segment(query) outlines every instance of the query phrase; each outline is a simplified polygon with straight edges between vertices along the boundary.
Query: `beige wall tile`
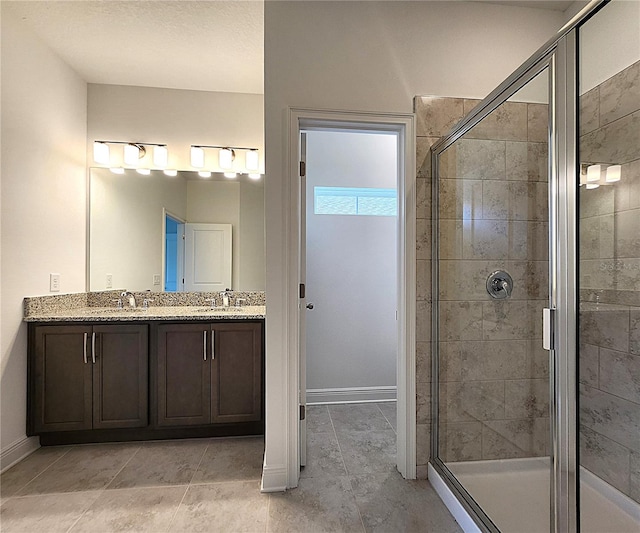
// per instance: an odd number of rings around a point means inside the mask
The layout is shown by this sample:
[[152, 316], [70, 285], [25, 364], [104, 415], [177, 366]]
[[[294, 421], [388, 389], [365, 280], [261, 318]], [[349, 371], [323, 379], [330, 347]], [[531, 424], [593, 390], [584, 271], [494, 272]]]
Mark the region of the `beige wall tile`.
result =
[[440, 433], [440, 442], [441, 456], [445, 462], [453, 462], [474, 460], [478, 460], [482, 458], [482, 422], [449, 422], [443, 424]]
[[416, 224], [416, 258], [419, 260], [431, 259], [431, 251], [432, 233], [431, 220], [425, 219], [417, 219]]
[[579, 322], [582, 342], [606, 348], [624, 352], [629, 352], [629, 311], [603, 309], [595, 311], [592, 310], [580, 312]]
[[507, 220], [509, 217], [509, 210], [510, 190], [508, 184], [504, 181], [486, 180], [482, 182], [482, 218], [493, 220]]
[[599, 371], [599, 389], [617, 396], [640, 404], [640, 357], [626, 353], [611, 350], [604, 348], [600, 348]]
[[614, 219], [615, 233], [611, 232], [611, 237], [615, 239], [615, 258], [622, 258], [640, 257], [640, 208], [616, 213]]
[[509, 223], [504, 220], [465, 220], [463, 223], [463, 258], [466, 260], [486, 260], [490, 259], [503, 260], [508, 257], [508, 247]]
[[430, 148], [438, 141], [440, 137], [419, 137], [416, 138], [416, 149], [417, 153], [416, 158], [416, 176], [424, 178], [431, 178], [431, 153]]
[[640, 111], [636, 111], [583, 136], [580, 143], [581, 161], [615, 164], [624, 164], [640, 158], [640, 144], [637, 140], [640, 136]]
[[548, 445], [548, 419], [544, 418], [537, 419], [505, 420], [488, 421], [483, 424], [482, 439], [483, 459], [499, 459], [544, 456]]
[[523, 340], [535, 338], [533, 327], [529, 320], [530, 310], [526, 301], [503, 300], [496, 300], [489, 302], [483, 302], [483, 335], [485, 340]]
[[527, 122], [527, 104], [515, 102], [505, 102], [485, 118], [471, 130], [465, 136], [471, 138], [499, 140], [515, 140], [528, 141]]
[[431, 343], [427, 342], [416, 342], [416, 381], [418, 384], [425, 383], [430, 383], [431, 379]]
[[509, 244], [509, 259], [525, 259], [539, 261], [548, 261], [549, 243], [548, 222], [524, 221], [510, 221]]
[[547, 143], [549, 136], [548, 126], [549, 106], [546, 104], [535, 104], [529, 103], [527, 106], [527, 116], [528, 140], [534, 142]]
[[416, 341], [431, 341], [431, 303], [424, 301], [418, 301], [416, 305]]
[[440, 137], [446, 134], [464, 116], [463, 99], [451, 98], [427, 97], [416, 97], [414, 101], [414, 109], [417, 119], [417, 136], [422, 137]]
[[463, 220], [441, 219], [439, 222], [439, 259], [462, 259], [463, 255]]
[[640, 60], [614, 76], [600, 85], [600, 122], [602, 126], [612, 122], [631, 113], [640, 109]]
[[416, 429], [417, 442], [416, 445], [416, 459], [417, 465], [426, 465], [429, 461], [430, 457], [431, 431], [431, 424], [417, 424]]
[[471, 421], [504, 419], [505, 396], [504, 381], [470, 381], [468, 382], [448, 382], [440, 384], [440, 417], [447, 422], [458, 421]]
[[510, 419], [535, 418], [542, 418], [549, 417], [550, 413], [549, 408], [549, 381], [545, 379], [525, 379], [521, 380], [511, 380], [505, 381], [505, 418]]
[[418, 301], [431, 301], [431, 261], [427, 260], [417, 260], [416, 277], [416, 295]]
[[452, 302], [440, 301], [440, 339], [444, 341], [451, 340], [482, 340], [482, 302]]
[[482, 181], [476, 180], [465, 180], [445, 179], [439, 181], [439, 215], [441, 219], [469, 219], [480, 218], [482, 210]]
[[598, 387], [599, 379], [599, 348], [591, 344], [581, 342], [579, 346], [578, 359], [579, 357], [579, 382], [594, 387]]
[[620, 490], [628, 494], [629, 488], [630, 451], [619, 444], [583, 426], [580, 431], [580, 464]]
[[528, 363], [527, 340], [519, 340], [513, 341], [503, 340], [501, 341], [485, 341], [461, 342], [459, 349], [460, 353], [461, 369], [459, 373], [462, 381], [500, 380], [530, 377], [530, 369]]
[[640, 310], [636, 309], [632, 309], [630, 312], [630, 330], [629, 353], [636, 355], [640, 355]]
[[630, 487], [628, 495], [637, 502], [640, 502], [640, 453], [634, 452], [632, 451], [630, 455]]
[[580, 115], [580, 135], [593, 131], [600, 127], [599, 112], [599, 85], [581, 96], [579, 97]]
[[431, 207], [431, 180], [423, 178], [416, 178], [416, 217], [419, 219], [426, 219], [431, 220], [432, 216]]
[[494, 270], [507, 270], [507, 261], [492, 260], [488, 261], [475, 261], [441, 260], [440, 264], [439, 287], [441, 300], [456, 300], [460, 301], [489, 300], [490, 298], [486, 290], [486, 279]]
[[461, 381], [463, 367], [461, 350], [462, 342], [458, 341], [454, 341], [450, 342], [438, 342], [439, 356], [439, 382], [457, 381]]

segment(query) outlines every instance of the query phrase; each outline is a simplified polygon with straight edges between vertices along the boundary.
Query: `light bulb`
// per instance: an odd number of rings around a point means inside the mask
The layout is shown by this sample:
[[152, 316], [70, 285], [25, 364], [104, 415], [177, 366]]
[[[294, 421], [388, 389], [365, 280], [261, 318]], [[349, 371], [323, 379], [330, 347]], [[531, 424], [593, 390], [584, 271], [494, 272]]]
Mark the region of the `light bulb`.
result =
[[606, 183], [612, 183], [620, 181], [621, 177], [621, 165], [611, 165], [606, 170]]
[[586, 177], [587, 183], [592, 183], [600, 181], [601, 171], [601, 165], [591, 165], [587, 167], [587, 175]]
[[124, 162], [128, 165], [134, 166], [138, 164], [139, 157], [140, 155], [140, 151], [139, 147], [133, 144], [128, 144], [124, 146]]
[[259, 155], [257, 150], [250, 150], [246, 152], [245, 161], [245, 166], [247, 170], [252, 171], [257, 171], [259, 167]]
[[154, 146], [153, 153], [153, 162], [156, 167], [163, 168], [167, 166], [168, 162], [168, 150], [167, 146], [158, 145]]
[[150, 169], [146, 168], [137, 168], [136, 171], [137, 172], [142, 175], [150, 175], [151, 172]]
[[253, 180], [258, 180], [260, 179], [262, 175], [259, 173], [250, 173], [249, 172], [248, 177]]
[[191, 146], [191, 166], [195, 168], [200, 168], [204, 167], [205, 158], [204, 155], [204, 149], [196, 146]]
[[112, 167], [111, 166], [110, 171], [115, 174], [120, 174], [120, 175], [125, 173], [125, 169], [122, 167]]
[[163, 171], [165, 175], [172, 177], [178, 176], [177, 175], [177, 170], [171, 169], [166, 169]]
[[593, 183], [589, 183], [589, 181], [586, 185], [586, 189], [596, 189], [601, 185], [597, 182]]
[[238, 177], [236, 172], [225, 172], [224, 175], [225, 178], [230, 178], [230, 179]]
[[99, 164], [109, 164], [110, 158], [110, 152], [109, 147], [106, 143], [94, 141], [93, 148], [94, 161]]
[[219, 151], [219, 165], [221, 169], [231, 169], [233, 165], [234, 154], [235, 155], [233, 150], [229, 148], [224, 148]]
[[199, 171], [198, 174], [200, 177], [205, 178], [210, 178], [212, 173], [209, 171]]

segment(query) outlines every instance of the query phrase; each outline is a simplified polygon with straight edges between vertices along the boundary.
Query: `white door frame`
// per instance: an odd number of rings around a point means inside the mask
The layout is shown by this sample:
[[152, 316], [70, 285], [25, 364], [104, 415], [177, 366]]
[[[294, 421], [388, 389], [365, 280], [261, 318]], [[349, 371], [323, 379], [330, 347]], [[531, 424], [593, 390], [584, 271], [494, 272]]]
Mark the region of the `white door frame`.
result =
[[288, 197], [284, 202], [290, 206], [288, 219], [286, 218], [290, 278], [288, 282], [288, 345], [287, 420], [288, 424], [287, 463], [287, 487], [297, 487], [300, 468], [298, 405], [299, 377], [299, 315], [301, 311], [298, 290], [300, 242], [299, 227], [300, 206], [299, 148], [300, 130], [316, 128], [343, 130], [367, 130], [398, 132], [398, 194], [399, 200], [398, 223], [398, 326], [397, 393], [398, 418], [397, 425], [397, 464], [399, 472], [407, 479], [416, 479], [416, 411], [415, 382], [416, 368], [415, 345], [416, 313], [416, 184], [414, 115], [358, 112], [334, 111], [289, 108], [288, 167], [287, 171]]

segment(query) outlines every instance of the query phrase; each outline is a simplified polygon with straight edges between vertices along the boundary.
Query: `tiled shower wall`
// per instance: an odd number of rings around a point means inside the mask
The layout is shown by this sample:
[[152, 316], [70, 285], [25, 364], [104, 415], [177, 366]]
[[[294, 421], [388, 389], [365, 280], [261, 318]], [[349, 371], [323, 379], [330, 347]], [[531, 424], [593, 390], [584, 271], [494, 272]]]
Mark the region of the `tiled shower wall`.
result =
[[580, 161], [586, 163], [622, 164], [622, 177], [620, 182], [590, 190], [580, 187], [580, 294], [581, 298], [579, 366], [580, 370], [580, 459], [582, 465], [635, 500], [640, 502], [640, 61], [582, 95], [580, 99], [581, 122]]
[[[447, 461], [539, 456], [548, 453], [548, 372], [547, 353], [541, 349], [540, 314], [547, 297], [547, 105], [506, 102], [446, 152], [441, 162], [440, 189], [440, 308], [441, 457]], [[418, 465], [424, 465], [428, 459], [429, 414], [430, 318], [431, 181], [429, 147], [477, 104], [476, 100], [445, 98], [416, 97], [414, 106], [418, 121], [417, 157], [418, 227]], [[514, 293], [508, 301], [491, 300], [485, 289], [486, 277], [496, 269], [506, 269], [514, 279]]]

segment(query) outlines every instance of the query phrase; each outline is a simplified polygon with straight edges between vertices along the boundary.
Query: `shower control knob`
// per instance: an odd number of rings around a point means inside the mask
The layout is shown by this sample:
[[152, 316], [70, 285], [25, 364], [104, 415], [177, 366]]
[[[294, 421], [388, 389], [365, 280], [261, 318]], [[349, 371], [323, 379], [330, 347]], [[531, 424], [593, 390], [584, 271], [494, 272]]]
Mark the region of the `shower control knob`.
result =
[[492, 298], [497, 299], [505, 299], [510, 297], [513, 289], [513, 281], [510, 275], [505, 271], [499, 270], [494, 272], [487, 278], [486, 285], [487, 291]]
[[307, 305], [306, 303], [306, 308], [310, 310], [313, 310], [314, 308], [314, 304], [312, 303], [308, 303]]

